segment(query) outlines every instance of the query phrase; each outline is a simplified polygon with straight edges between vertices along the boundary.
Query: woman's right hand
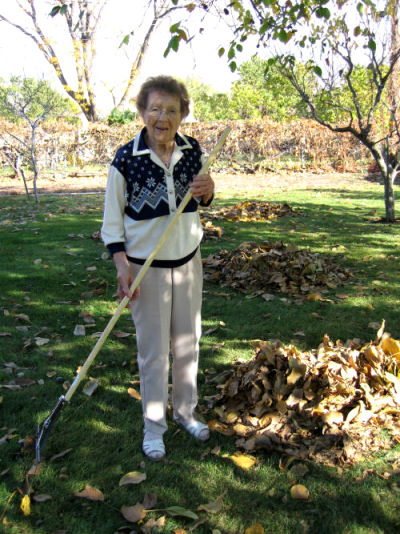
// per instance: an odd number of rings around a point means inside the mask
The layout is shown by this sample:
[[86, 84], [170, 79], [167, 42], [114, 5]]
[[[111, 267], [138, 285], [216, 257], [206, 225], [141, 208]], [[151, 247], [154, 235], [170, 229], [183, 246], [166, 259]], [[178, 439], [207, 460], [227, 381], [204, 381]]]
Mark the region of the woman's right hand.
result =
[[113, 259], [117, 270], [118, 290], [118, 295], [120, 300], [122, 300], [126, 297], [128, 297], [130, 301], [136, 300], [140, 295], [140, 289], [141, 288], [137, 287], [132, 295], [130, 291], [130, 287], [133, 282], [133, 278], [130, 266], [126, 256], [125, 252], [118, 252], [113, 255]]

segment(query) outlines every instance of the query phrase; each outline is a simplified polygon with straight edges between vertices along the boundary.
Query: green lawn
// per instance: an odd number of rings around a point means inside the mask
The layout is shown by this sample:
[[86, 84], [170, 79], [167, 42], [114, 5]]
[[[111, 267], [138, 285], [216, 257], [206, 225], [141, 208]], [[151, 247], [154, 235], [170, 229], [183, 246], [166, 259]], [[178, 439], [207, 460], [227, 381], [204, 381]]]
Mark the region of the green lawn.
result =
[[[165, 524], [152, 532], [194, 531], [200, 533], [243, 533], [258, 522], [268, 534], [326, 533], [339, 534], [394, 533], [400, 531], [400, 476], [378, 477], [398, 461], [399, 449], [385, 451], [352, 468], [343, 469], [310, 463], [308, 472], [301, 482], [310, 490], [310, 501], [302, 502], [291, 499], [292, 476], [283, 467], [288, 458], [259, 452], [254, 469], [242, 470], [228, 458], [236, 449], [232, 438], [213, 433], [209, 443], [198, 444], [171, 423], [165, 438], [168, 453], [166, 462], [155, 464], [145, 460], [141, 450], [142, 427], [140, 402], [129, 396], [127, 390], [138, 385], [134, 331], [128, 312], [122, 315], [115, 330], [131, 336], [110, 335], [88, 374], [99, 381], [99, 386], [91, 398], [83, 394], [84, 381], [55, 424], [45, 449], [41, 475], [29, 478], [32, 484], [31, 514], [25, 517], [20, 509], [25, 474], [34, 461], [34, 450], [24, 447], [24, 441], [35, 433], [36, 425], [47, 416], [97, 341], [93, 334], [102, 331], [116, 307], [114, 267], [100, 241], [91, 237], [101, 226], [103, 197], [99, 195], [42, 196], [39, 207], [21, 197], [0, 197], [0, 407], [0, 532], [49, 534], [53, 532], [111, 534], [128, 523], [120, 514], [120, 507], [142, 503], [146, 495], [157, 494], [156, 511], [148, 512], [144, 521], [119, 532], [139, 532], [150, 518], [165, 516]], [[251, 339], [280, 339], [284, 344], [293, 343], [302, 350], [316, 347], [326, 332], [332, 340], [358, 338], [369, 342], [376, 334], [369, 324], [386, 320], [386, 330], [399, 340], [398, 304], [400, 299], [399, 226], [377, 223], [376, 218], [384, 216], [383, 187], [367, 183], [363, 189], [301, 190], [287, 192], [250, 190], [244, 194], [220, 194], [216, 202], [222, 206], [249, 199], [288, 203], [304, 216], [278, 219], [268, 222], [214, 222], [225, 230], [221, 240], [203, 243], [203, 258], [221, 248], [232, 249], [246, 241], [282, 241], [326, 255], [353, 272], [352, 283], [326, 293], [326, 301], [306, 301], [300, 304], [282, 293], [269, 302], [208, 283], [204, 287], [203, 330], [212, 332], [202, 338], [199, 378], [200, 408], [205, 411], [204, 395], [212, 395], [216, 391], [204, 381], [210, 369], [227, 370], [235, 360], [252, 358]], [[121, 476], [132, 471], [146, 472], [146, 480], [139, 484], [119, 487]], [[74, 496], [88, 485], [104, 493], [104, 503]], [[194, 519], [172, 515], [165, 509], [178, 505], [199, 515], [199, 524], [193, 529]], [[197, 508], [218, 500], [215, 513]], [[85, 325], [86, 336], [74, 335], [75, 325]], [[46, 502], [34, 502], [34, 496], [48, 495]], [[363, 481], [358, 480], [366, 469], [374, 469]], [[92, 316], [94, 323], [83, 321]]]

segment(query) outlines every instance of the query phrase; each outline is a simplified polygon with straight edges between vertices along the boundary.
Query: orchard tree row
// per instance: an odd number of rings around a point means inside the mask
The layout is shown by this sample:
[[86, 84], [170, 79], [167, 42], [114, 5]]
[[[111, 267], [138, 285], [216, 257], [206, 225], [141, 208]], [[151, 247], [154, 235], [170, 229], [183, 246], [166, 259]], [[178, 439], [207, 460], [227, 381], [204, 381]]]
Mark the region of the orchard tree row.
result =
[[[398, 0], [256, 0], [160, 0], [149, 0], [137, 3], [139, 15], [120, 41], [120, 46], [130, 46], [132, 36], [141, 31], [141, 37], [134, 41], [139, 45], [136, 56], [130, 48], [131, 59], [124, 83], [112, 89], [116, 108], [122, 109], [132, 96], [133, 87], [150, 43], [161, 24], [170, 23], [170, 42], [158, 46], [164, 54], [179, 52], [180, 47], [196, 38], [198, 34], [206, 31], [208, 17], [215, 17], [232, 31], [225, 44], [215, 43], [216, 53], [227, 61], [232, 71], [239, 70], [242, 77], [229, 95], [215, 95], [203, 87], [192, 87], [193, 99], [199, 93], [199, 116], [206, 117], [207, 108], [211, 107], [215, 116], [228, 112], [244, 118], [256, 108], [261, 116], [274, 114], [310, 117], [333, 132], [352, 135], [371, 153], [384, 180], [387, 222], [394, 222], [394, 181], [400, 169], [399, 59], [400, 55], [399, 6]], [[6, 16], [4, 8], [0, 8], [0, 22], [14, 27], [27, 39], [33, 41], [53, 69], [64, 90], [90, 121], [98, 119], [93, 66], [96, 60], [96, 36], [109, 1], [90, 2], [86, 0], [52, 0], [50, 12], [44, 12], [48, 4], [34, 0], [19, 0], [23, 21], [12, 20]], [[46, 16], [54, 18], [56, 24], [63, 23], [70, 42], [73, 75], [69, 80], [66, 75], [72, 70], [64, 65], [47, 35]], [[240, 66], [242, 53], [255, 38], [258, 48], [258, 59], [247, 65]], [[264, 73], [261, 87], [243, 79], [252, 69]], [[102, 74], [110, 74], [104, 68]]]

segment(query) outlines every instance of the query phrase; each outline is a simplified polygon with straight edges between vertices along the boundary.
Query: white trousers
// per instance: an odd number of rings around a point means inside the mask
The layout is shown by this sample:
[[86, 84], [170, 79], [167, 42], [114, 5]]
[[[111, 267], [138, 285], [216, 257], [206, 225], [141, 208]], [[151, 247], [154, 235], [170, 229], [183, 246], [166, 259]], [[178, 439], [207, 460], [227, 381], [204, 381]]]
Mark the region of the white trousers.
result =
[[[174, 415], [185, 422], [191, 420], [197, 403], [197, 379], [199, 348], [199, 342], [201, 334], [202, 266], [200, 250], [188, 263], [176, 268], [150, 267], [140, 285], [140, 297], [132, 303], [131, 312], [135, 324], [138, 353], [138, 361], [144, 423], [144, 431], [160, 437], [167, 430], [166, 415], [168, 397], [169, 356], [172, 355], [172, 402]], [[141, 265], [132, 264], [133, 277], [139, 272]]]

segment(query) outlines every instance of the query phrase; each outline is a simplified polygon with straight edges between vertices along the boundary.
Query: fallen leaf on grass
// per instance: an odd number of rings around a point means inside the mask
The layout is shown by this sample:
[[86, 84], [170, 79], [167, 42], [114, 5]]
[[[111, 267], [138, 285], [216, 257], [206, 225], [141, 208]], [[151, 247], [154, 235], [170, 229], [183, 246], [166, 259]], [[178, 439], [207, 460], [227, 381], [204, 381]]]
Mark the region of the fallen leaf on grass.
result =
[[133, 398], [140, 401], [141, 400], [141, 396], [139, 392], [134, 388], [131, 387], [127, 389], [129, 395]]
[[19, 320], [25, 321], [26, 322], [31, 323], [30, 319], [28, 315], [24, 314], [20, 313], [22, 314], [15, 314], [14, 317]]
[[227, 492], [227, 489], [225, 492], [218, 497], [213, 501], [206, 504], [200, 505], [198, 506], [198, 510], [201, 511], [205, 511], [212, 514], [220, 512], [222, 508], [222, 503], [223, 499]]
[[166, 520], [166, 516], [162, 516], [157, 519], [154, 518], [150, 518], [147, 522], [142, 525], [141, 526], [141, 531], [145, 534], [151, 534], [157, 532], [162, 532], [165, 525]]
[[82, 391], [85, 395], [90, 396], [88, 397], [92, 396], [95, 391], [98, 387], [99, 383], [97, 379], [90, 379], [88, 383], [85, 386]]
[[48, 344], [50, 340], [47, 338], [36, 337], [34, 338], [36, 346], [42, 346]]
[[50, 495], [46, 494], [35, 494], [32, 499], [34, 502], [41, 503], [46, 502], [52, 499], [52, 498]]
[[119, 486], [122, 486], [132, 484], [138, 484], [144, 481], [147, 477], [145, 473], [140, 472], [136, 471], [133, 471], [126, 474], [121, 478], [119, 482]]
[[113, 331], [113, 335], [118, 338], [122, 339], [123, 338], [129, 337], [133, 334], [127, 332], [119, 331]]
[[61, 458], [65, 456], [70, 453], [73, 449], [71, 448], [69, 448], [57, 454], [52, 456], [49, 461], [52, 462]]
[[28, 378], [21, 377], [17, 377], [15, 380], [16, 385], [23, 387], [28, 387], [33, 385], [36, 384], [36, 381], [32, 379]]
[[387, 337], [382, 340], [381, 345], [383, 351], [387, 354], [395, 357], [398, 363], [400, 362], [400, 342], [390, 337]]
[[89, 312], [85, 311], [83, 311], [79, 313], [79, 317], [83, 319], [83, 321], [87, 324], [94, 324], [95, 322], [93, 315]]
[[173, 506], [163, 509], [163, 511], [165, 511], [170, 515], [175, 517], [176, 516], [184, 517], [192, 519], [197, 520], [198, 518], [197, 514], [180, 506]]
[[146, 511], [142, 504], [138, 503], [133, 506], [127, 506], [123, 505], [120, 510], [123, 517], [129, 522], [136, 523], [144, 519], [146, 515]]
[[264, 534], [264, 529], [261, 524], [257, 523], [255, 523], [255, 524], [245, 530], [245, 534]]
[[247, 470], [251, 468], [255, 464], [256, 460], [256, 458], [250, 455], [243, 454], [239, 452], [235, 452], [230, 456], [227, 457], [232, 460], [235, 464], [236, 465], [242, 469]]
[[75, 492], [74, 495], [75, 497], [84, 498], [93, 501], [104, 501], [104, 494], [99, 490], [89, 485], [86, 485], [84, 489], [80, 492]]
[[289, 471], [289, 473], [292, 477], [297, 478], [301, 478], [305, 476], [309, 471], [308, 467], [304, 464], [300, 463], [296, 463]]
[[27, 476], [39, 476], [42, 470], [42, 464], [40, 463], [38, 464], [34, 463], [31, 467], [27, 473]]
[[310, 497], [310, 495], [309, 491], [304, 485], [300, 484], [295, 484], [297, 485], [292, 486], [290, 492], [292, 499], [297, 500], [304, 501], [308, 501]]
[[156, 494], [155, 493], [145, 494], [143, 501], [143, 505], [146, 510], [150, 510], [154, 508], [155, 508], [158, 499]]
[[30, 506], [30, 499], [29, 495], [24, 495], [21, 501], [20, 508], [25, 516], [26, 516], [30, 515], [31, 511]]
[[76, 336], [84, 336], [86, 335], [85, 326], [83, 325], [76, 325], [74, 329], [73, 335], [74, 334]]

